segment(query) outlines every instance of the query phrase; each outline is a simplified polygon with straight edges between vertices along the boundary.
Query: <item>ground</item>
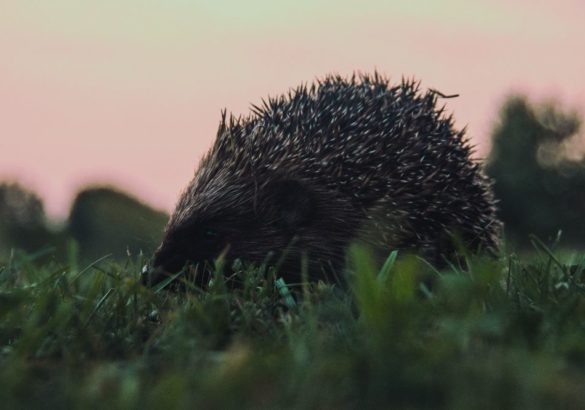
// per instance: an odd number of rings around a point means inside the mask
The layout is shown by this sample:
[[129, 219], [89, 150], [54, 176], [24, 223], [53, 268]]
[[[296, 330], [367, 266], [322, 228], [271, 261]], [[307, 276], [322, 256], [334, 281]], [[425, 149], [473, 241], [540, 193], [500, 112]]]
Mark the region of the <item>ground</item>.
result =
[[15, 252], [0, 263], [0, 400], [6, 408], [280, 408], [389, 408], [508, 409], [585, 408], [585, 284], [581, 253], [554, 252], [536, 240], [533, 252], [521, 258], [509, 252], [498, 260], [468, 257], [466, 269], [454, 265], [440, 273], [417, 258], [404, 258], [394, 252], [382, 267], [375, 266], [366, 249], [353, 247], [347, 287], [321, 283], [290, 284], [276, 283], [276, 273], [261, 267], [237, 267], [238, 277], [226, 284], [219, 271], [206, 291], [182, 284], [182, 291], [169, 291], [181, 278], [153, 290], [141, 286], [138, 275], [145, 260], [140, 254], [119, 262], [103, 258], [86, 265], [80, 264], [73, 245], [67, 263], [52, 261], [50, 253], [26, 254]]

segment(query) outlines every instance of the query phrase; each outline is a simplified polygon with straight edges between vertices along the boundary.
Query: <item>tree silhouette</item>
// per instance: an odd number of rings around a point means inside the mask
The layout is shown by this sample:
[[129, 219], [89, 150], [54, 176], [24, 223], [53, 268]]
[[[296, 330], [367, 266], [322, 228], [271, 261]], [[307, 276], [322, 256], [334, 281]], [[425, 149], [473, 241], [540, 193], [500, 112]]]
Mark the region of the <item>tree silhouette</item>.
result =
[[16, 183], [6, 183], [0, 183], [0, 253], [6, 254], [11, 248], [18, 248], [31, 252], [50, 245], [52, 235], [46, 226], [46, 218], [42, 201], [37, 195]]
[[154, 210], [133, 197], [109, 187], [86, 188], [79, 193], [73, 203], [69, 219], [69, 231], [72, 237], [78, 241], [81, 255], [87, 258], [97, 258], [111, 253], [115, 257], [124, 257], [128, 251], [133, 254], [142, 251], [148, 254], [152, 252], [162, 238], [163, 229], [168, 217], [165, 213], [159, 212]]
[[524, 96], [512, 96], [504, 105], [500, 114], [500, 122], [496, 126], [492, 135], [493, 146], [486, 164], [486, 173], [495, 180], [494, 191], [499, 201], [500, 216], [504, 222], [507, 238], [514, 244], [525, 246], [529, 243], [529, 234], [534, 234], [545, 240], [550, 240], [561, 230], [564, 245], [581, 246], [585, 244], [585, 162], [577, 155], [580, 151], [578, 135], [581, 124], [579, 117], [574, 112], [563, 112], [553, 104], [531, 105]]

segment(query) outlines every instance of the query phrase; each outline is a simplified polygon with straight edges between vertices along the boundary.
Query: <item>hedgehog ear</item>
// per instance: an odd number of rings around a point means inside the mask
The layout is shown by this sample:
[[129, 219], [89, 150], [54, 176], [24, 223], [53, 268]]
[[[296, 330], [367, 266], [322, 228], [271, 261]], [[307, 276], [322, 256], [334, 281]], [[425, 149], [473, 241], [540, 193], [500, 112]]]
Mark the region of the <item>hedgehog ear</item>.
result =
[[265, 191], [267, 195], [269, 211], [275, 218], [277, 226], [287, 230], [294, 230], [308, 223], [314, 213], [315, 203], [312, 193], [306, 185], [297, 180], [286, 179], [272, 182], [268, 184]]

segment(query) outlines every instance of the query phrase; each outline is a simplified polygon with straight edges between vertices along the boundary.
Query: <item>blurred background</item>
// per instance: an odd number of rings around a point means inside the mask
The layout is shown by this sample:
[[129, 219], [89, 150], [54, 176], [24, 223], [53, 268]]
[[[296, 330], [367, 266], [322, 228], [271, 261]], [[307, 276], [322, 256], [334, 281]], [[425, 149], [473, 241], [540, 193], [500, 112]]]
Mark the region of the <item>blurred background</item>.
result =
[[355, 71], [380, 71], [396, 83], [403, 77], [419, 79], [423, 88], [434, 88], [460, 97], [443, 101], [476, 145], [476, 157], [486, 163], [486, 170], [493, 178], [509, 243], [520, 248], [529, 245], [529, 233], [549, 241], [562, 229], [562, 243], [569, 248], [585, 247], [585, 136], [581, 124], [585, 107], [585, 3], [581, 0], [536, 1], [464, 0], [390, 1], [203, 1], [169, 0], [161, 3], [127, 0], [26, 2], [6, 0], [0, 6], [0, 254], [16, 248], [38, 253], [51, 247], [61, 252], [70, 237], [76, 240], [84, 257], [96, 258], [109, 253], [120, 256], [153, 250], [181, 189], [189, 182], [197, 163], [214, 139], [222, 108], [237, 115], [247, 113], [250, 104], [330, 73], [349, 75]]

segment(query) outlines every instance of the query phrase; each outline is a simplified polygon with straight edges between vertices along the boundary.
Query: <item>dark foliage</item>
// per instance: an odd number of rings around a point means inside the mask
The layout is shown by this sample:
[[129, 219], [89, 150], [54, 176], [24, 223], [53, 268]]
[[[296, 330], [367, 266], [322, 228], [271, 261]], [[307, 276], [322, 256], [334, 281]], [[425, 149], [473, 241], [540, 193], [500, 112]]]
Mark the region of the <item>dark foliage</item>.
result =
[[54, 243], [54, 233], [47, 228], [43, 204], [40, 198], [35, 194], [16, 183], [0, 183], [0, 254], [6, 254], [13, 248], [19, 248], [31, 252], [36, 251], [50, 243]]
[[168, 216], [161, 212], [156, 211], [129, 195], [108, 187], [87, 188], [79, 193], [73, 203], [68, 222], [68, 229], [72, 238], [78, 242], [81, 254], [86, 259], [96, 258], [111, 253], [115, 258], [124, 257], [127, 253], [135, 254], [141, 251], [150, 254], [162, 236], [162, 232]]
[[529, 245], [529, 235], [534, 234], [543, 239], [554, 239], [560, 229], [565, 244], [575, 246], [585, 247], [585, 161], [576, 154], [583, 150], [583, 139], [578, 139], [581, 122], [576, 114], [562, 111], [554, 105], [532, 105], [523, 97], [511, 97], [501, 111], [500, 120], [493, 133], [493, 147], [487, 161], [486, 171], [495, 181], [494, 192], [499, 201], [500, 214], [505, 226], [507, 237], [511, 242], [521, 246]]

